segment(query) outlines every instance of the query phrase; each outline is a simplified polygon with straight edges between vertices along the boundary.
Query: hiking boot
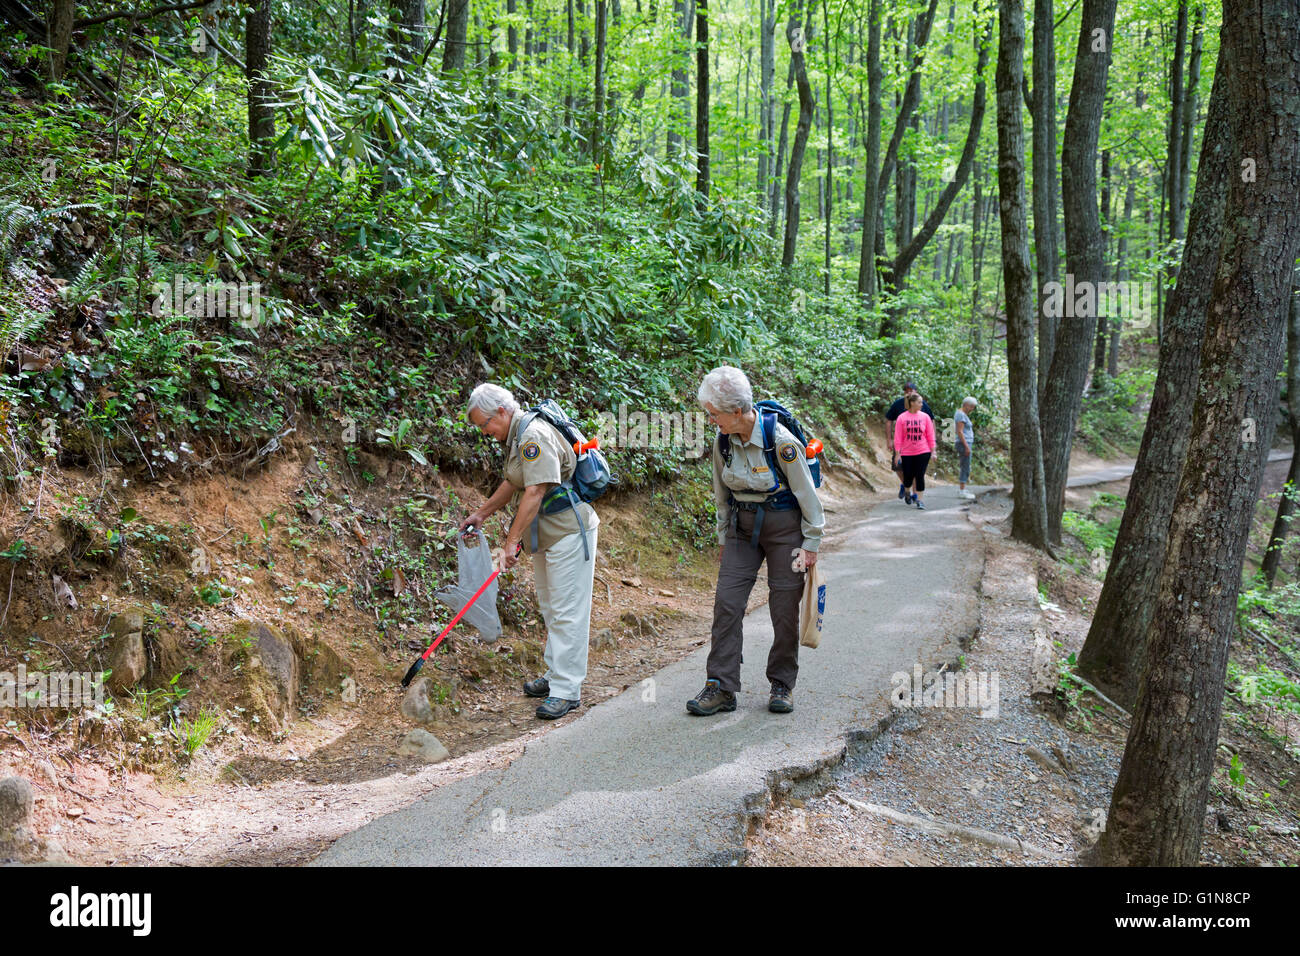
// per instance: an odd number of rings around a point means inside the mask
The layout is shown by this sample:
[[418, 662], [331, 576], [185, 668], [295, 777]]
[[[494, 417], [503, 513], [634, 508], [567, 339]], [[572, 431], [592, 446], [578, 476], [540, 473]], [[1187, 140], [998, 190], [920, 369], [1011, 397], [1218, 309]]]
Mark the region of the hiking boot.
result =
[[792, 690], [781, 682], [772, 682], [768, 708], [770, 712], [779, 713], [789, 713], [793, 711]]
[[710, 679], [700, 693], [694, 699], [687, 701], [686, 706], [689, 713], [701, 716], [708, 716], [721, 712], [727, 712], [736, 710], [736, 698], [733, 693], [722, 690], [718, 681]]
[[904, 500], [906, 502], [907, 498], [907, 494], [905, 485], [901, 484], [900, 485], [898, 496], [900, 500]]
[[549, 681], [543, 676], [523, 683], [523, 690], [526, 695], [532, 697], [544, 698], [549, 696]]
[[543, 719], [555, 719], [561, 717], [580, 706], [580, 700], [571, 700], [548, 696], [545, 700], [536, 710], [536, 717]]

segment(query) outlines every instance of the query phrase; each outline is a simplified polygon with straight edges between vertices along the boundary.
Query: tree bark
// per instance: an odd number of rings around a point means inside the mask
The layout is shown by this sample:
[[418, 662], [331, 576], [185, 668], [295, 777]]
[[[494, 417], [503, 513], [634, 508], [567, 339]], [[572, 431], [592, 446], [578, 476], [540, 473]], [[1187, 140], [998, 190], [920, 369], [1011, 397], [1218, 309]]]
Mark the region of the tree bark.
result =
[[1287, 357], [1287, 387], [1289, 420], [1293, 447], [1293, 452], [1286, 483], [1279, 501], [1278, 508], [1261, 569], [1270, 590], [1274, 585], [1282, 549], [1296, 510], [1296, 503], [1293, 496], [1300, 487], [1300, 288], [1294, 288], [1291, 294], [1288, 312]]
[[[1216, 759], [1229, 645], [1234, 628], [1243, 561], [1266, 460], [1275, 428], [1275, 381], [1282, 363], [1282, 339], [1296, 256], [1300, 247], [1300, 0], [1225, 0], [1221, 48], [1231, 61], [1230, 111], [1240, 121], [1230, 150], [1247, 164], [1231, 179], [1223, 220], [1222, 255], [1211, 295], [1188, 453], [1169, 528], [1168, 547], [1148, 639], [1150, 661], [1137, 700], [1105, 830], [1096, 847], [1095, 862], [1125, 866], [1193, 866], [1199, 861], [1206, 800]], [[1250, 421], [1258, 430], [1246, 441], [1242, 423]]]
[[757, 191], [761, 208], [765, 210], [770, 207], [774, 181], [772, 174], [774, 162], [773, 150], [775, 102], [773, 94], [775, 53], [775, 0], [760, 0], [760, 147], [758, 160]]
[[1057, 140], [1056, 119], [1056, 65], [1052, 0], [1035, 0], [1033, 32], [1033, 93], [1029, 104], [1032, 117], [1033, 181], [1032, 191], [1035, 255], [1038, 285], [1035, 317], [1038, 323], [1038, 400], [1041, 405], [1049, 375], [1059, 320], [1044, 313], [1048, 284], [1059, 280], [1059, 237], [1057, 222], [1058, 181], [1056, 163]]
[[788, 268], [793, 264], [796, 248], [800, 215], [799, 184], [805, 150], [811, 125], [815, 102], [807, 75], [804, 53], [806, 33], [801, 31], [798, 24], [799, 9], [797, 5], [791, 12], [787, 27], [787, 38], [791, 47], [791, 63], [794, 70], [799, 99], [800, 111], [791, 153], [785, 188], [785, 226], [782, 257], [782, 266]]
[[990, 20], [981, 36], [977, 28], [975, 41], [977, 52], [977, 84], [974, 92], [966, 141], [953, 180], [945, 185], [934, 207], [929, 213], [921, 229], [903, 241], [886, 277], [887, 285], [894, 289], [901, 288], [911, 267], [942, 223], [951, 204], [968, 179], [982, 128], [982, 121], [986, 108], [986, 83], [984, 75], [990, 53], [993, 25]]
[[[390, 38], [393, 48], [401, 53], [401, 59], [408, 63], [416, 61], [423, 50], [423, 37], [426, 19], [424, 0], [391, 0], [390, 15]], [[400, 65], [398, 60], [390, 58], [389, 66]]]
[[469, 0], [446, 0], [447, 10], [446, 37], [444, 43], [442, 69], [443, 74], [464, 70], [468, 28], [471, 8]]
[[1179, 281], [1170, 297], [1167, 327], [1161, 344], [1157, 381], [1116, 542], [1086, 640], [1078, 659], [1078, 672], [1123, 706], [1132, 710], [1144, 664], [1146, 636], [1156, 605], [1158, 582], [1166, 550], [1168, 530], [1189, 441], [1187, 397], [1194, 393], [1199, 376], [1207, 310], [1220, 257], [1229, 180], [1234, 176], [1236, 123], [1227, 88], [1234, 64], [1221, 51], [1211, 97]]
[[1177, 201], [1180, 219], [1185, 208], [1190, 185], [1190, 168], [1191, 150], [1197, 110], [1197, 89], [1200, 79], [1203, 38], [1204, 7], [1198, 4], [1195, 13], [1195, 20], [1188, 62], [1186, 91], [1183, 96], [1182, 105], [1179, 169], [1179, 195]]
[[697, 85], [695, 133], [697, 160], [696, 190], [702, 198], [708, 199], [710, 185], [710, 145], [709, 141], [710, 123], [709, 56], [708, 15], [707, 0], [696, 0], [697, 20], [696, 24], [697, 40]]
[[[1103, 271], [1109, 256], [1109, 243], [1111, 224], [1111, 161], [1110, 150], [1106, 149], [1101, 152], [1101, 192], [1100, 213], [1103, 236]], [[1113, 319], [1110, 315], [1102, 315], [1099, 301], [1097, 335], [1095, 343], [1092, 379], [1092, 386], [1094, 390], [1102, 387], [1106, 370], [1106, 360], [1108, 336]]]
[[56, 81], [61, 80], [64, 75], [75, 21], [75, 0], [54, 0], [48, 26], [49, 32], [49, 46], [51, 50], [50, 64], [51, 76]]
[[[1119, 319], [1113, 320], [1108, 359], [1108, 373], [1112, 379], [1119, 375], [1118, 359], [1123, 322]], [[1130, 276], [1132, 271], [1127, 264], [1128, 240], [1126, 231], [1117, 240], [1117, 259], [1115, 273], [1116, 281], [1125, 280], [1131, 281]], [[1123, 218], [1126, 228], [1132, 217], [1135, 194], [1132, 167], [1125, 174], [1126, 183]]]
[[868, 308], [874, 307], [876, 284], [875, 242], [879, 202], [880, 146], [882, 112], [881, 93], [883, 81], [880, 52], [880, 0], [871, 0], [869, 10], [868, 44], [867, 49], [868, 97], [863, 209], [860, 258], [857, 282], [857, 292], [865, 297]]
[[607, 39], [607, 0], [595, 0], [595, 73], [593, 81], [593, 117], [591, 143], [591, 156], [593, 163], [603, 166], [606, 156], [604, 139], [605, 133], [606, 85], [605, 66]]
[[271, 0], [258, 0], [247, 8], [245, 16], [248, 131], [250, 148], [249, 153], [249, 176], [258, 176], [268, 171], [272, 165], [271, 144], [275, 138], [274, 105], [273, 91], [266, 75], [270, 52], [271, 34]]
[[1181, 199], [1185, 194], [1180, 181], [1181, 170], [1184, 86], [1183, 71], [1188, 29], [1188, 9], [1187, 0], [1179, 0], [1175, 33], [1175, 42], [1170, 81], [1171, 103], [1168, 129], [1166, 165], [1168, 232], [1169, 239], [1180, 239], [1183, 235]]
[[[1114, 29], [1116, 0], [1083, 0], [1080, 33], [1063, 142], [1063, 176], [1067, 277], [1072, 275], [1076, 288], [1080, 282], [1088, 282], [1095, 291], [1104, 277], [1102, 254], [1103, 239], [1099, 219], [1095, 165]], [[1093, 307], [1081, 309], [1087, 316], [1071, 316], [1060, 325], [1041, 411], [1042, 420], [1049, 534], [1052, 541], [1059, 541], [1069, 458], [1097, 322], [1095, 296]]]
[[1036, 390], [1033, 339], [1035, 298], [1029, 256], [1024, 183], [1024, 141], [1021, 105], [1025, 33], [1022, 0], [999, 0], [999, 47], [996, 76], [1001, 242], [1007, 321], [1007, 349], [1011, 404], [1011, 458], [1013, 465], [1012, 537], [1035, 547], [1047, 548], [1046, 501]]
[[684, 145], [685, 140], [680, 128], [686, 121], [687, 115], [685, 101], [689, 93], [689, 43], [694, 33], [694, 3], [689, 0], [674, 0], [674, 13], [678, 27], [678, 39], [673, 50], [674, 67], [671, 74], [671, 95], [673, 102], [670, 110], [667, 134], [667, 153], [670, 157]]
[[833, 149], [833, 130], [832, 87], [834, 63], [830, 56], [829, 0], [823, 0], [822, 6], [823, 16], [823, 39], [825, 67], [827, 72], [826, 83], [826, 167], [825, 190], [824, 247], [824, 294], [829, 298], [830, 294], [831, 256], [831, 222], [834, 204], [833, 181], [834, 154]]

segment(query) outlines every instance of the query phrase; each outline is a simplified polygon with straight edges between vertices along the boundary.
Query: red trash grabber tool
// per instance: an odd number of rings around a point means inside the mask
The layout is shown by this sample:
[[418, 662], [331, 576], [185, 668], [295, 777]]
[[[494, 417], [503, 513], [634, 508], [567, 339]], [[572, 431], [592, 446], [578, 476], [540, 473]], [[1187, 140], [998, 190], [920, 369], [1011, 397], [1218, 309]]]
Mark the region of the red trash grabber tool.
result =
[[[498, 566], [465, 605], [447, 625], [429, 647], [411, 667], [401, 681], [401, 686], [408, 687], [429, 657], [454, 626], [459, 622], [461, 618], [478, 599], [501, 572], [502, 568]], [[516, 546], [515, 554], [521, 550], [521, 546]]]

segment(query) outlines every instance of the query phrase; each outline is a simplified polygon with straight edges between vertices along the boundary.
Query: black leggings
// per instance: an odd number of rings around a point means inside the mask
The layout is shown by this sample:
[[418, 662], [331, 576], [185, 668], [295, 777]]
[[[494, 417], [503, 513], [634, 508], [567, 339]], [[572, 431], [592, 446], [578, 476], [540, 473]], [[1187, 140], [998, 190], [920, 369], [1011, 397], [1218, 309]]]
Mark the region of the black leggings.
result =
[[917, 455], [901, 456], [902, 470], [904, 478], [902, 483], [909, 488], [915, 479], [915, 491], [920, 492], [925, 492], [925, 473], [932, 453], [927, 452]]

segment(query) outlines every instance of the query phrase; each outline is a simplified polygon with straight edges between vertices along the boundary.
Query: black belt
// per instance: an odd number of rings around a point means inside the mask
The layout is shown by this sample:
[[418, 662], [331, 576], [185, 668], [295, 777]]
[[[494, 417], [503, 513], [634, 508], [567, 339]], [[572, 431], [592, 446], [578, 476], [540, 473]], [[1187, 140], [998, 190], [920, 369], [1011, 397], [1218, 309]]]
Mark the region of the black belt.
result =
[[732, 532], [737, 533], [738, 512], [742, 510], [756, 512], [750, 543], [757, 549], [765, 511], [769, 510], [776, 511], [794, 510], [799, 508], [797, 497], [786, 488], [759, 501], [739, 501], [729, 492], [728, 499], [730, 510], [730, 523]]

